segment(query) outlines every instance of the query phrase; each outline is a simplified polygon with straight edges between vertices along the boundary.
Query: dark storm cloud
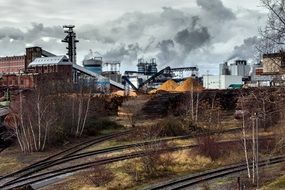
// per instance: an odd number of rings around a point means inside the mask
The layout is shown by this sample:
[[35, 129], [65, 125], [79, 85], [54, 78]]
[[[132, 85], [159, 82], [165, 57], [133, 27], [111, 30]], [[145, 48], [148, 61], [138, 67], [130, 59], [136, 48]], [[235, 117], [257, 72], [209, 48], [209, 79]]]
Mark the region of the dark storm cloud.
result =
[[[65, 35], [61, 26], [57, 26], [54, 24], [73, 23], [72, 18], [78, 17], [79, 20], [75, 30], [80, 41], [78, 45], [78, 60], [84, 59], [84, 54], [87, 54], [89, 49], [100, 52], [105, 60], [117, 60], [122, 61], [122, 65], [130, 66], [134, 66], [138, 58], [145, 57], [154, 57], [158, 59], [158, 65], [163, 66], [167, 65], [174, 66], [193, 63], [208, 63], [214, 60], [223, 60], [228, 57], [232, 48], [246, 37], [255, 35], [256, 31], [252, 23], [261, 18], [259, 13], [254, 11], [249, 12], [244, 9], [240, 10], [241, 14], [225, 6], [221, 0], [196, 0], [197, 7], [193, 8], [190, 2], [188, 8], [173, 8], [177, 4], [174, 0], [167, 8], [162, 0], [160, 4], [161, 10], [135, 9], [140, 11], [127, 12], [114, 16], [109, 18], [107, 15], [111, 12], [102, 14], [100, 24], [93, 24], [93, 20], [96, 19], [86, 13], [91, 10], [82, 8], [85, 3], [90, 5], [96, 1], [86, 0], [74, 15], [68, 16], [72, 11], [72, 6], [79, 5], [72, 1], [67, 4], [62, 0], [51, 0], [52, 2], [42, 2], [31, 0], [34, 4], [25, 7], [30, 11], [25, 14], [32, 14], [32, 17], [46, 19], [49, 24], [48, 26], [36, 22], [24, 30], [18, 28], [16, 24], [11, 27], [0, 27], [0, 47], [9, 47], [10, 51], [14, 48], [23, 51], [26, 46], [36, 45], [41, 46], [52, 52], [58, 52], [62, 54], [66, 53], [65, 44], [59, 42]], [[116, 5], [103, 1], [97, 3], [108, 6], [108, 10], [116, 9]], [[69, 8], [56, 10], [50, 4], [65, 5]], [[33, 13], [31, 7], [43, 6], [48, 8], [42, 9], [37, 9]], [[0, 52], [1, 55], [9, 55], [9, 51], [2, 48]], [[19, 10], [19, 14], [23, 15], [21, 11], [24, 11], [24, 4]], [[233, 54], [237, 54], [238, 47], [236, 47]], [[251, 31], [245, 35], [244, 31]], [[57, 16], [60, 21], [55, 20]], [[131, 5], [134, 1], [129, 1]]]
[[[191, 51], [203, 47], [210, 39], [210, 35], [207, 27], [202, 25], [200, 21], [199, 16], [190, 14], [189, 12], [171, 8], [169, 7], [163, 7], [161, 12], [151, 13], [146, 13], [136, 12], [128, 13], [115, 20], [100, 26], [85, 26], [79, 30], [79, 37], [88, 41], [96, 41], [103, 44], [113, 44], [111, 49], [107, 51], [104, 55], [107, 59], [114, 58], [112, 59], [123, 60], [126, 58], [131, 62], [136, 60], [141, 56], [155, 56], [159, 61], [159, 65], [171, 64], [175, 64], [183, 62]], [[137, 41], [137, 48], [129, 48], [128, 46], [120, 44], [132, 44], [133, 41]], [[174, 63], [174, 59], [180, 59], [175, 63]]]
[[197, 28], [187, 28], [183, 30], [178, 32], [175, 37], [175, 41], [183, 46], [185, 52], [190, 52], [201, 47], [210, 40], [210, 35], [208, 31], [207, 27], [201, 27]]

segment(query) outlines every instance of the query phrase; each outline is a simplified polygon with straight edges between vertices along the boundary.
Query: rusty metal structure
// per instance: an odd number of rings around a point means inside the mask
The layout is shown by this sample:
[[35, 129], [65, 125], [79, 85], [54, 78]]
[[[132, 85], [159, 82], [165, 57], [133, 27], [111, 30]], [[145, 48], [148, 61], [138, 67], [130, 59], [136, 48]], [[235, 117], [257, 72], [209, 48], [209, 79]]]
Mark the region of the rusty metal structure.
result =
[[76, 64], [76, 43], [77, 43], [80, 41], [76, 39], [76, 34], [73, 30], [73, 28], [76, 26], [72, 25], [65, 25], [63, 27], [64, 29], [64, 33], [67, 33], [67, 36], [61, 41], [68, 44], [67, 49], [68, 49], [68, 53], [67, 54], [70, 60], [73, 64]]

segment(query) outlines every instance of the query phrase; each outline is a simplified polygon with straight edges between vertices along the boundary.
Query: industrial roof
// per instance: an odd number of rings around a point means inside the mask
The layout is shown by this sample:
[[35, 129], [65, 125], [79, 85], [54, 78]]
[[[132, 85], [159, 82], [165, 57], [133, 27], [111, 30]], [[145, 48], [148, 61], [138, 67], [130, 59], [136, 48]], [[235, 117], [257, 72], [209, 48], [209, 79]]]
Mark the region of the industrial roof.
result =
[[111, 85], [115, 86], [121, 89], [124, 89], [124, 85], [121, 84], [107, 78], [103, 76], [89, 70], [83, 67], [76, 64], [73, 64], [73, 69], [79, 70], [80, 71], [86, 74], [97, 78], [99, 82], [109, 81]]
[[28, 67], [33, 67], [47, 65], [72, 65], [72, 64], [67, 57], [63, 55], [63, 56], [44, 57], [37, 58], [32, 62], [30, 63]]

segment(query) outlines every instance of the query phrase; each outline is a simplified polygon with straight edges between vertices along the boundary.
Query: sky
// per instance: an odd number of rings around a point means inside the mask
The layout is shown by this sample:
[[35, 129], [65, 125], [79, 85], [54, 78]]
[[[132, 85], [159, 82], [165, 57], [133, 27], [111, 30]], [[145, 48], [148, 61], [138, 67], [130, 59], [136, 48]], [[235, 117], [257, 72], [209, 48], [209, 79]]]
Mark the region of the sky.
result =
[[20, 55], [25, 53], [25, 47], [39, 46], [50, 52], [61, 55], [66, 53], [65, 45], [61, 41], [64, 37], [62, 25], [74, 24], [79, 41], [77, 48], [78, 52], [77, 59], [79, 65], [92, 49], [94, 55], [101, 55], [105, 61], [121, 61], [121, 73], [125, 70], [135, 70], [138, 58], [151, 59], [156, 57], [159, 69], [169, 66], [174, 67], [198, 66], [201, 74], [209, 73], [217, 74], [219, 64], [228, 60], [245, 59], [255, 62], [258, 56], [255, 49], [255, 45], [258, 40], [259, 31], [266, 23], [267, 12], [261, 5], [260, 0], [241, 0], [237, 1], [229, 0], [127, 0], [51, 0], [47, 1], [31, 0], [0, 0], [0, 56]]

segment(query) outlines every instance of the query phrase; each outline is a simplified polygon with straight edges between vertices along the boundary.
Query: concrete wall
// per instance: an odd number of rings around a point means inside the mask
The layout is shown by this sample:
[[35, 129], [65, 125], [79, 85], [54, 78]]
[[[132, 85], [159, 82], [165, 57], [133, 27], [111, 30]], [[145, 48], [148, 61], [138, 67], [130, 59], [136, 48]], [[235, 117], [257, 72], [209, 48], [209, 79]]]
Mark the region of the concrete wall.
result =
[[249, 76], [249, 74], [251, 67], [248, 65], [244, 65], [238, 64], [240, 65], [230, 65], [229, 67], [231, 75], [241, 76], [245, 76], [245, 77]]
[[203, 76], [203, 87], [207, 89], [227, 89], [232, 84], [243, 84], [242, 80], [242, 76], [228, 75], [218, 75], [214, 76], [207, 75]]

